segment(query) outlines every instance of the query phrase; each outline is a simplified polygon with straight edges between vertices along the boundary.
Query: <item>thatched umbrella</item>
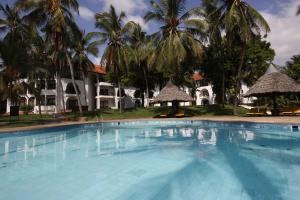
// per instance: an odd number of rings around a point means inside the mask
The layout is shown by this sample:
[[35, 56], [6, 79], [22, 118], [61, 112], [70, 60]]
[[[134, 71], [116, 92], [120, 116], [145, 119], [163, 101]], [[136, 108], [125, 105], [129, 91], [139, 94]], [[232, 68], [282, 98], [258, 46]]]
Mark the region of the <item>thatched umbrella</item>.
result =
[[178, 103], [181, 102], [191, 102], [195, 100], [189, 95], [185, 92], [181, 90], [175, 85], [170, 81], [169, 81], [164, 88], [160, 91], [159, 95], [154, 98], [153, 103], [170, 102], [172, 102], [173, 107], [176, 109], [177, 109]]
[[281, 95], [297, 93], [300, 93], [300, 84], [285, 74], [279, 72], [277, 68], [272, 64], [271, 64], [266, 73], [261, 77], [258, 80], [249, 90], [244, 96], [245, 97], [249, 97], [253, 96], [260, 97], [269, 97], [271, 96], [273, 98], [274, 114], [278, 114], [276, 102], [276, 96]]

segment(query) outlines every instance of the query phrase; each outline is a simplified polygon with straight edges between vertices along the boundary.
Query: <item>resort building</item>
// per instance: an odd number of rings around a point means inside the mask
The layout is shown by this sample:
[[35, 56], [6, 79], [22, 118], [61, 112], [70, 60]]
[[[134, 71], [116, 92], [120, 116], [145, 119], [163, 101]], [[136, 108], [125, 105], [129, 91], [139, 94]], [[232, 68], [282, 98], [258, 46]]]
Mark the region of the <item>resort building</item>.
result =
[[[98, 110], [104, 108], [118, 109], [120, 102], [121, 102], [123, 108], [131, 108], [141, 106], [142, 99], [138, 98], [135, 98], [135, 93], [137, 89], [133, 87], [122, 87], [121, 93], [122, 97], [120, 101], [118, 88], [114, 84], [106, 82], [103, 78], [106, 73], [106, 68], [95, 64], [93, 71], [91, 69], [86, 77], [82, 77], [80, 72], [75, 74], [75, 82], [79, 95], [83, 110], [88, 111]], [[58, 113], [64, 110], [69, 111], [78, 111], [78, 103], [76, 93], [70, 75], [66, 74], [61, 74], [61, 87], [56, 78], [50, 79], [39, 80], [34, 84], [40, 84], [41, 92], [41, 109], [42, 113]], [[196, 92], [194, 96], [196, 105], [209, 105], [217, 103], [215, 100], [216, 96], [213, 92], [212, 86], [198, 71], [191, 77], [196, 86]], [[10, 113], [10, 106], [17, 105], [32, 105], [34, 114], [39, 112], [39, 107], [35, 96], [28, 91], [25, 91], [21, 96], [18, 103], [12, 103], [8, 98], [6, 101], [6, 113]], [[243, 98], [242, 94], [246, 93], [249, 89], [245, 84], [242, 84], [240, 99], [241, 104], [248, 104], [253, 102], [253, 98]], [[153, 97], [156, 97], [160, 91], [158, 86], [153, 92]], [[191, 88], [183, 87], [182, 90], [191, 95]], [[152, 99], [146, 100], [144, 101], [145, 106], [151, 104]], [[189, 106], [193, 104], [188, 102], [186, 103], [181, 103], [181, 106]], [[28, 82], [28, 79], [22, 79], [21, 82]], [[162, 106], [158, 103], [151, 105], [155, 106]], [[173, 103], [161, 104], [171, 106]]]
[[[90, 71], [86, 77], [82, 77], [79, 73], [75, 74], [75, 82], [83, 109], [91, 111], [96, 109], [107, 108], [117, 109], [120, 101], [118, 90], [113, 84], [104, 82], [103, 76], [106, 74], [105, 68], [96, 64], [94, 69]], [[76, 93], [71, 78], [68, 74], [63, 74], [61, 80], [61, 87], [56, 78], [39, 80], [34, 84], [40, 84], [41, 92], [41, 109], [42, 113], [57, 113], [64, 110], [69, 111], [78, 111], [78, 103]], [[39, 107], [35, 96], [27, 90], [20, 94], [20, 98], [18, 102], [13, 102], [9, 99], [6, 100], [6, 113], [10, 113], [10, 106], [19, 105], [19, 106], [28, 105], [32, 105], [34, 114], [39, 112]], [[122, 87], [121, 95], [123, 96], [121, 101], [123, 108], [130, 108], [135, 107], [136, 103], [139, 99], [134, 98], [134, 93], [137, 88], [129, 87]], [[18, 82], [28, 82], [28, 79], [23, 79]]]

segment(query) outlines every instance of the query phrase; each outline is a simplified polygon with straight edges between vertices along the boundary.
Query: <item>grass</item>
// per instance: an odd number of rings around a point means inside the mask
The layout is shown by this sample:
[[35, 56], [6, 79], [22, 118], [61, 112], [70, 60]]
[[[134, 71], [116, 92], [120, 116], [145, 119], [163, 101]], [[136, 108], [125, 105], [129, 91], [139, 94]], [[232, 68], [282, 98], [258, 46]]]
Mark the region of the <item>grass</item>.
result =
[[[139, 108], [126, 110], [121, 113], [117, 110], [105, 109], [97, 111], [86, 112], [82, 115], [87, 119], [85, 120], [91, 121], [99, 119], [109, 120], [112, 119], [125, 119], [148, 118], [152, 118], [162, 113], [168, 113], [171, 111], [171, 107], [154, 107], [150, 108]], [[9, 116], [0, 116], [0, 128], [20, 127], [37, 125], [53, 123], [58, 123], [63, 120], [58, 120], [49, 115], [43, 115], [41, 119], [39, 115], [21, 115], [19, 120], [15, 119], [10, 120]], [[210, 105], [208, 106], [201, 106], [183, 107], [179, 108], [184, 111], [187, 116], [195, 117], [196, 116], [232, 116], [232, 106], [226, 105], [224, 109], [222, 106], [216, 105]], [[79, 113], [67, 113], [66, 116], [70, 121], [77, 121], [81, 118]], [[246, 109], [239, 107], [239, 112], [241, 116], [245, 116]]]
[[[152, 118], [162, 113], [171, 113], [171, 107], [152, 107], [150, 108], [143, 108], [127, 109], [121, 113], [117, 110], [108, 109], [104, 109], [97, 111], [87, 112], [82, 115], [88, 120], [105, 119], [103, 120], [118, 119], [123, 119], [146, 118]], [[216, 105], [212, 105], [208, 106], [200, 106], [184, 107], [180, 107], [180, 110], [184, 110], [185, 114], [190, 117], [201, 116], [228, 116], [233, 115], [232, 106], [226, 105], [224, 109], [222, 106]], [[79, 119], [80, 115], [79, 113], [70, 113], [66, 115], [73, 120]], [[246, 109], [242, 108], [239, 109], [240, 116], [245, 116]]]
[[17, 117], [13, 117], [11, 118], [8, 116], [0, 116], [0, 129], [2, 128], [21, 127], [30, 126], [41, 125], [46, 124], [58, 122], [56, 121], [58, 120], [49, 115], [42, 115], [42, 117], [41, 117], [38, 115], [20, 115], [19, 120]]

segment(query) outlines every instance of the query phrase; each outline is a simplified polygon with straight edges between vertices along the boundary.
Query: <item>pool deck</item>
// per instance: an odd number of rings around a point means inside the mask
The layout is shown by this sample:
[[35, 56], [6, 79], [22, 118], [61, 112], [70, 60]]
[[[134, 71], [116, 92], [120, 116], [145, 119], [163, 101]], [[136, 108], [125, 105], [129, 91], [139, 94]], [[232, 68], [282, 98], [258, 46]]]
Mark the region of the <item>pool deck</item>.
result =
[[[129, 119], [125, 119], [103, 120], [99, 121], [97, 122], [118, 122], [137, 121], [143, 121], [147, 120], [148, 121], [150, 120], [155, 121], [160, 120], [164, 121], [177, 120], [193, 120], [198, 121], [196, 120], [215, 121], [236, 122], [243, 122], [264, 123], [289, 124], [295, 124], [299, 125], [300, 123], [300, 116], [296, 116], [274, 117], [249, 117], [227, 116], [206, 116], [204, 117], [180, 118], [165, 118], [161, 119], [157, 118], [145, 118]], [[98, 123], [96, 122], [98, 121], [92, 121], [82, 122], [74, 121], [76, 122], [66, 122], [56, 123], [44, 125], [28, 126], [24, 127], [4, 128], [0, 128], [0, 134], [3, 133], [11, 132], [24, 131], [34, 130], [44, 128], [48, 128], [55, 127], [73, 125]]]

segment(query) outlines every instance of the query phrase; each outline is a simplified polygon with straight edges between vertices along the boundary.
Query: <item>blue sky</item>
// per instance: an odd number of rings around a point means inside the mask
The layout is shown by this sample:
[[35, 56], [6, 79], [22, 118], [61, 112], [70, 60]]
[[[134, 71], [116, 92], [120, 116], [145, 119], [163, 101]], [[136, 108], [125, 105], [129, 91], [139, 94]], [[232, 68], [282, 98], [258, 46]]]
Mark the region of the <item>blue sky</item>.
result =
[[[276, 53], [275, 63], [279, 64], [283, 64], [292, 56], [300, 53], [300, 16], [296, 17], [295, 15], [296, 11], [296, 7], [300, 4], [300, 0], [245, 0], [262, 13], [267, 20], [270, 26], [272, 31], [266, 39], [271, 42], [273, 48], [275, 49]], [[97, 12], [102, 12], [107, 10], [112, 3], [116, 7], [117, 11], [125, 11], [127, 15], [126, 21], [133, 20], [139, 22], [145, 30], [149, 33], [157, 31], [159, 26], [153, 23], [147, 24], [144, 23], [142, 17], [146, 13], [150, 6], [150, 0], [79, 0], [80, 6], [80, 16], [76, 16], [76, 20], [81, 28], [86, 30], [86, 32], [95, 31], [94, 22], [94, 14]], [[187, 9], [200, 5], [201, 0], [186, 0], [187, 4]], [[2, 4], [10, 3], [14, 2], [14, 0], [1, 0]], [[93, 58], [95, 62], [99, 62], [99, 58]]]

